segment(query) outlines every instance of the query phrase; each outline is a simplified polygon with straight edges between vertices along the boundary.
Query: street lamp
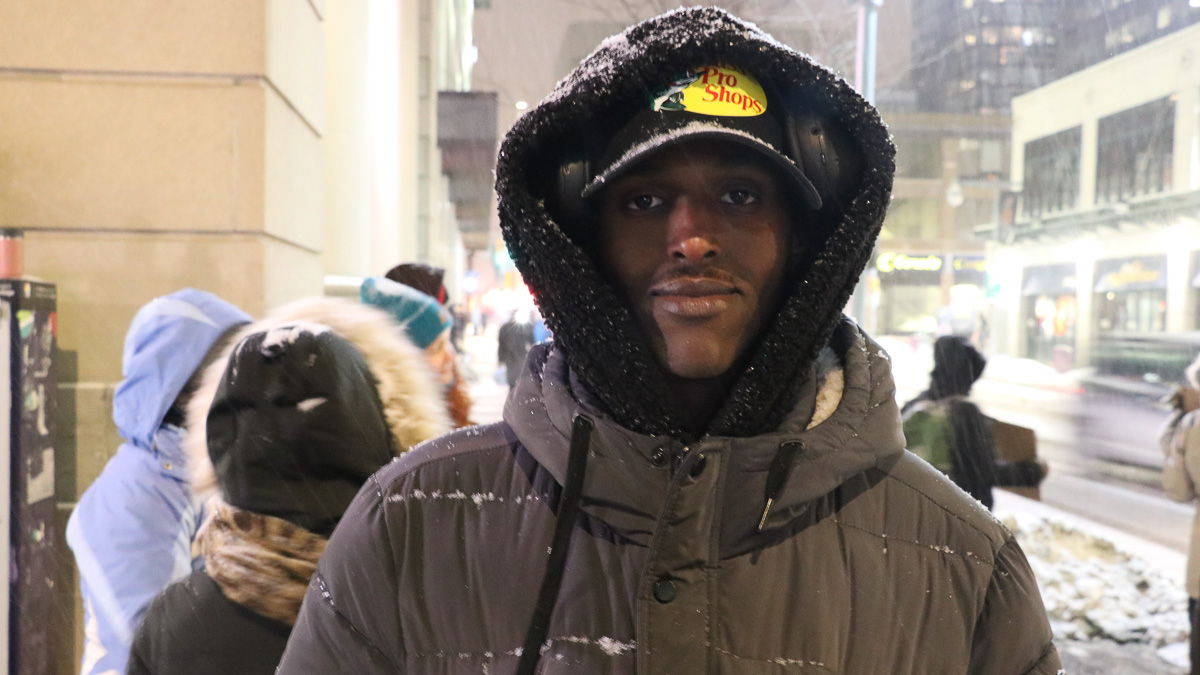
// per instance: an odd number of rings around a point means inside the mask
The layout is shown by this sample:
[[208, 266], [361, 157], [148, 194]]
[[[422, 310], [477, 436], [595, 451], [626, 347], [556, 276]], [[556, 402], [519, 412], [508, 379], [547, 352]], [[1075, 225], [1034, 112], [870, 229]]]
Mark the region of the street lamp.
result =
[[853, 4], [858, 5], [858, 24], [855, 66], [855, 87], [868, 102], [874, 105], [875, 101], [876, 72], [878, 31], [878, 12], [884, 0], [848, 0]]
[[[875, 105], [876, 62], [878, 31], [878, 11], [884, 0], [848, 0], [853, 4], [858, 4], [858, 23], [855, 68], [855, 87], [868, 103]], [[864, 322], [866, 307], [865, 297], [868, 289], [861, 276], [851, 298], [851, 312], [856, 320]], [[878, 255], [878, 243], [873, 247], [872, 260]], [[872, 331], [875, 326], [865, 326]]]

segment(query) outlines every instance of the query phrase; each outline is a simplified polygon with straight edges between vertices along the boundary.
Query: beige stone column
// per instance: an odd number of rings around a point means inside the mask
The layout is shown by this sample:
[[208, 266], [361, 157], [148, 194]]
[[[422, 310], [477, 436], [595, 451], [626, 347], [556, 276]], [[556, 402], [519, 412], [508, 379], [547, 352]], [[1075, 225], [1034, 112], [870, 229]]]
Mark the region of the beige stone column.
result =
[[325, 19], [326, 68], [325, 75], [326, 101], [326, 128], [324, 136], [325, 163], [324, 252], [324, 274], [363, 276], [372, 274], [371, 261], [371, 150], [368, 63], [369, 4], [364, 1], [327, 3]]
[[[27, 273], [57, 284], [62, 416], [56, 446], [60, 530], [75, 501], [116, 449], [118, 441], [111, 419], [111, 395], [120, 378], [123, 335], [136, 310], [151, 298], [188, 286], [212, 291], [256, 315], [287, 300], [321, 293], [323, 230], [322, 138], [325, 126], [323, 0], [265, 0], [260, 2], [48, 0], [0, 0], [0, 226], [25, 228]], [[63, 607], [72, 607], [73, 565], [64, 547]], [[60, 654], [59, 673], [77, 669], [78, 649]], [[55, 619], [65, 632], [81, 629], [77, 617], [66, 612]]]

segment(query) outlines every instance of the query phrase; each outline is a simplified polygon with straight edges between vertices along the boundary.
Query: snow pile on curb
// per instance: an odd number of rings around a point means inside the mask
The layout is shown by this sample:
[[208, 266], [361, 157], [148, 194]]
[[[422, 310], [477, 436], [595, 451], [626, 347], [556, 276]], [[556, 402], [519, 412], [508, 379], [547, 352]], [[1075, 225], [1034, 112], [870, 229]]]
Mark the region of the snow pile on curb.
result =
[[1032, 514], [1017, 513], [1004, 516], [1003, 522], [1016, 536], [1035, 574], [1056, 639], [1096, 640], [1105, 639], [1122, 643], [1137, 642], [1159, 646], [1188, 639], [1187, 593], [1178, 580], [1170, 578], [1140, 556], [1124, 550], [1112, 542], [1055, 520]]

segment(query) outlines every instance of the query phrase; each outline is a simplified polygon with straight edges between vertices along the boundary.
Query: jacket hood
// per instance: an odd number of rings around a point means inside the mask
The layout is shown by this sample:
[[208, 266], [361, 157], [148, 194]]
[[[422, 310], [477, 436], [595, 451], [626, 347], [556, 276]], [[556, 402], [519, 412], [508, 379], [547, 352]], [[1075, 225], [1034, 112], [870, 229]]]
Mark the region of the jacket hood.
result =
[[353, 344], [324, 325], [300, 322], [249, 335], [233, 349], [207, 417], [208, 450], [224, 502], [239, 509], [286, 520], [311, 532], [327, 536], [366, 479], [395, 456], [395, 440], [389, 432], [374, 379], [363, 356]]
[[941, 336], [934, 343], [934, 367], [931, 373], [930, 396], [934, 401], [953, 396], [967, 396], [976, 380], [981, 376], [986, 364], [986, 358], [964, 338], [959, 336]]
[[594, 422], [583, 492], [584, 509], [629, 538], [647, 540], [654, 531], [671, 473], [655, 456], [664, 452], [677, 458], [698, 453], [720, 453], [738, 475], [751, 475], [764, 489], [741, 492], [726, 503], [732, 529], [726, 530], [731, 542], [752, 537], [765, 503], [761, 502], [769, 469], [783, 443], [802, 442], [805, 449], [792, 473], [804, 479], [786, 481], [766, 526], [778, 528], [813, 501], [833, 491], [851, 477], [872, 468], [888, 466], [903, 454], [904, 445], [889, 359], [880, 347], [848, 320], [840, 324], [801, 388], [802, 393], [778, 430], [748, 438], [707, 436], [688, 445], [692, 451], [675, 441], [628, 430], [599, 410], [587, 390], [570, 370], [562, 353], [551, 343], [535, 346], [527, 362], [527, 370], [506, 403], [504, 418], [521, 444], [562, 485], [566, 479], [568, 455], [565, 451], [576, 414], [586, 415]]
[[171, 407], [218, 338], [233, 326], [251, 322], [251, 317], [233, 305], [210, 293], [188, 288], [154, 299], [137, 312], [126, 335], [123, 352], [123, 379], [115, 391], [113, 403], [113, 418], [122, 437], [141, 447], [152, 447], [154, 435]]
[[422, 352], [407, 339], [388, 315], [380, 310], [351, 301], [331, 298], [315, 298], [297, 301], [278, 308], [262, 319], [241, 329], [230, 346], [205, 371], [198, 391], [189, 403], [187, 448], [189, 471], [193, 489], [203, 497], [212, 494], [216, 484], [208, 446], [207, 419], [236, 345], [251, 336], [287, 326], [320, 324], [347, 341], [361, 354], [373, 379], [389, 432], [394, 441], [391, 446], [394, 453], [399, 454], [419, 443], [445, 433], [451, 429], [440, 387]]
[[[820, 117], [833, 136], [844, 139], [844, 154], [859, 158], [846, 195], [834, 206], [817, 214], [826, 220], [789, 275], [781, 308], [743, 362], [745, 366], [708, 430], [711, 435], [748, 436], [777, 428], [793, 408], [806, 372], [827, 341], [869, 257], [885, 216], [894, 170], [894, 148], [876, 111], [838, 76], [752, 26], [717, 8], [680, 9], [648, 20], [604, 41], [542, 102], [517, 121], [502, 144], [497, 167], [497, 188], [501, 226], [509, 251], [573, 371], [619, 423], [638, 432], [687, 437], [679, 411], [675, 409], [663, 375], [626, 302], [604, 276], [587, 249], [587, 222], [559, 222], [548, 200], [560, 166], [582, 139], [604, 132], [606, 121], [629, 119], [629, 105], [660, 85], [666, 75], [717, 63], [749, 73], [778, 92], [787, 109]], [[644, 373], [637, 388], [626, 385], [630, 373]]]

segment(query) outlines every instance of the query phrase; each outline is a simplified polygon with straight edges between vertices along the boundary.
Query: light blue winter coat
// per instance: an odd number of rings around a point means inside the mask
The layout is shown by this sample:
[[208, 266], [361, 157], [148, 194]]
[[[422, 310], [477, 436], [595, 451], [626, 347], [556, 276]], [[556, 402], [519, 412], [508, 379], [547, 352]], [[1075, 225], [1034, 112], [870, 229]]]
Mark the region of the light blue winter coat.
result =
[[189, 288], [153, 300], [138, 311], [126, 336], [123, 357], [123, 379], [115, 391], [112, 415], [124, 442], [93, 484], [85, 491], [68, 522], [67, 539], [78, 565], [85, 615], [85, 647], [81, 669], [83, 675], [124, 675], [132, 636], [151, 600], [170, 582], [191, 572], [191, 541], [200, 523], [201, 506], [189, 490], [183, 429], [164, 422], [164, 417], [217, 338], [230, 327], [252, 320], [243, 311], [209, 293]]

